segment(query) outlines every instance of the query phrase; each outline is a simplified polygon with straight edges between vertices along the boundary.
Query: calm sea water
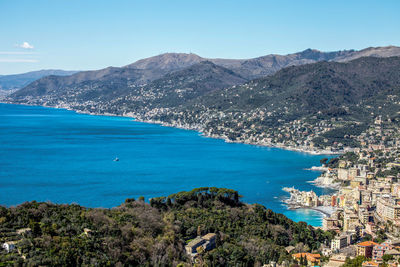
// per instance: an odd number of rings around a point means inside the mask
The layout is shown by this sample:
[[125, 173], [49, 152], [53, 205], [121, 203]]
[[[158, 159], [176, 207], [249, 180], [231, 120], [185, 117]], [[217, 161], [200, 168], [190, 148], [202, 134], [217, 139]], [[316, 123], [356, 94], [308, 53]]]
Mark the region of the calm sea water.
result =
[[[322, 215], [316, 211], [306, 210], [289, 211], [279, 201], [287, 194], [280, 189], [286, 186], [294, 186], [299, 189], [308, 190], [314, 189], [318, 193], [323, 193], [322, 189], [315, 188], [306, 182], [317, 177], [320, 173], [303, 170], [319, 163], [321, 156], [242, 144], [229, 144], [219, 140], [202, 137], [196, 132], [137, 122], [129, 118], [83, 115], [71, 111], [48, 108], [0, 104], [0, 204], [10, 206], [33, 200], [60, 203], [77, 203], [90, 207], [111, 207], [119, 205], [127, 198], [143, 196], [147, 199], [156, 196], [164, 196], [181, 191], [203, 186], [227, 187], [238, 190], [243, 197], [243, 201], [250, 203], [259, 203], [296, 221], [305, 221], [315, 226], [321, 225]], [[121, 161], [113, 161], [117, 156]]]

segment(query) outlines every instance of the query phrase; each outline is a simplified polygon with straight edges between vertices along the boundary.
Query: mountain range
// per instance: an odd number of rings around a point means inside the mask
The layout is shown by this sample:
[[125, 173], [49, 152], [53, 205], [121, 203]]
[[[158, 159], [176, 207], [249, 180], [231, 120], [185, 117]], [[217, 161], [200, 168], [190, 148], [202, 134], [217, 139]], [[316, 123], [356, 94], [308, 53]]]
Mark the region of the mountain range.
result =
[[[97, 87], [101, 87], [103, 83], [114, 83], [119, 79], [118, 87], [124, 86], [126, 87], [143, 85], [160, 78], [169, 73], [183, 69], [204, 61], [209, 61], [217, 65], [228, 69], [247, 80], [254, 79], [273, 74], [283, 68], [290, 66], [308, 64], [323, 61], [331, 61], [346, 62], [361, 57], [368, 56], [381, 57], [400, 56], [400, 47], [390, 46], [386, 47], [367, 48], [359, 51], [352, 50], [348, 50], [332, 52], [322, 52], [317, 50], [309, 49], [297, 53], [285, 55], [275, 55], [273, 54], [251, 59], [207, 59], [194, 54], [174, 53], [168, 53], [144, 59], [123, 67], [110, 67], [95, 71], [86, 71], [80, 72], [64, 77], [59, 77], [60, 75], [67, 75], [71, 72], [51, 72], [41, 71], [33, 73], [22, 74], [17, 77], [31, 77], [30, 80], [38, 79], [40, 75], [45, 76], [52, 75], [38, 80], [31, 84], [22, 92], [17, 95], [20, 96], [25, 92], [29, 92], [37, 96], [45, 94], [50, 91], [58, 90], [56, 91], [70, 90], [67, 88], [74, 88], [78, 90], [82, 87], [86, 87], [92, 84]], [[3, 79], [12, 80], [13, 77], [3, 75]], [[33, 93], [34, 89], [38, 92]], [[2, 78], [0, 75], [0, 82]]]
[[61, 70], [49, 69], [47, 70], [42, 70], [29, 72], [20, 74], [6, 75], [0, 75], [0, 90], [9, 90], [18, 89], [22, 88], [32, 82], [43, 77], [51, 75], [64, 76], [71, 75], [77, 72], [78, 71], [69, 71]]
[[[400, 47], [390, 46], [364, 49], [359, 51], [351, 50], [332, 52], [322, 52], [310, 49], [297, 53], [286, 55], [272, 55], [246, 60], [220, 59], [206, 59], [194, 54], [168, 53], [141, 60], [121, 68], [111, 67], [96, 71], [86, 71], [67, 76], [47, 76], [33, 82], [9, 96], [6, 101], [10, 102], [71, 108], [84, 112], [103, 114], [128, 115], [144, 121], [153, 121], [175, 126], [199, 130], [212, 136], [221, 137], [236, 141], [250, 138], [248, 128], [252, 128], [252, 135], [256, 136], [272, 130], [278, 136], [281, 127], [286, 127], [298, 120], [317, 122], [323, 120], [338, 119], [342, 121], [338, 127], [347, 127], [347, 123], [359, 131], [365, 129], [356, 125], [369, 125], [376, 114], [396, 118], [400, 110], [395, 99], [400, 93]], [[344, 144], [354, 145], [341, 140], [342, 136], [334, 136]], [[275, 140], [282, 141], [281, 137]]]

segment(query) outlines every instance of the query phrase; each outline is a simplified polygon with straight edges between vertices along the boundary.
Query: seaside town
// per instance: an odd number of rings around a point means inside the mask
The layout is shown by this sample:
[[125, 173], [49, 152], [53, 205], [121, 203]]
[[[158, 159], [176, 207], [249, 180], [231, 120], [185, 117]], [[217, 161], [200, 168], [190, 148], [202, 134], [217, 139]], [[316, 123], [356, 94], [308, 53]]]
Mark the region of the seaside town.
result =
[[[213, 127], [207, 129], [203, 126], [188, 124], [182, 121], [176, 121], [169, 123], [158, 121], [150, 121], [135, 115], [137, 119], [149, 122], [161, 123], [165, 125], [202, 131], [204, 135], [216, 138], [222, 138], [230, 142], [241, 142], [259, 145], [272, 146], [315, 154], [330, 154], [339, 156], [329, 159], [325, 158], [321, 160], [322, 166], [310, 169], [323, 172], [320, 176], [312, 182], [315, 186], [333, 189], [333, 194], [319, 196], [313, 191], [301, 191], [294, 188], [283, 188], [291, 195], [285, 202], [290, 209], [305, 208], [310, 208], [324, 213], [322, 229], [326, 231], [334, 231], [336, 235], [329, 245], [322, 245], [319, 251], [301, 251], [297, 248], [290, 246], [286, 248], [293, 260], [303, 266], [343, 266], [348, 260], [361, 261], [362, 267], [377, 266], [398, 266], [400, 259], [400, 141], [396, 125], [388, 118], [376, 117], [373, 124], [359, 134], [348, 135], [340, 142], [333, 142], [331, 147], [324, 144], [332, 141], [328, 138], [322, 138], [323, 134], [334, 129], [347, 127], [345, 122], [333, 118], [330, 122], [321, 121], [316, 124], [304, 121], [292, 121], [290, 125], [275, 129], [280, 132], [277, 136], [275, 132], [258, 135], [257, 125], [251, 125], [252, 131], [239, 134], [223, 126]], [[210, 235], [198, 237], [185, 246], [188, 256], [195, 260], [200, 253], [210, 250], [215, 246], [214, 237]], [[14, 250], [15, 244], [11, 243], [3, 243], [3, 248], [7, 251]], [[284, 262], [280, 265], [276, 262], [270, 262], [265, 266], [290, 266], [290, 262]], [[357, 146], [344, 145], [348, 142], [356, 142]], [[231, 138], [227, 132], [234, 133], [235, 138]], [[296, 143], [292, 139], [296, 137], [300, 137]], [[315, 140], [319, 140], [318, 145]]]
[[322, 246], [319, 252], [313, 254], [308, 251], [291, 255], [300, 262], [308, 262], [304, 265], [342, 266], [349, 259], [360, 260], [363, 266], [398, 266], [400, 261], [400, 151], [399, 147], [400, 141], [391, 127], [382, 127], [382, 118], [376, 118], [375, 125], [364, 134], [357, 137], [362, 147], [351, 149], [347, 148], [347, 152], [336, 158], [320, 160], [323, 166], [311, 169], [322, 171], [322, 175], [312, 182], [317, 186], [333, 189], [333, 194], [319, 196], [313, 191], [301, 191], [294, 188], [282, 188], [291, 195], [285, 202], [290, 209], [307, 208], [317, 210], [325, 214], [323, 221], [322, 229], [326, 231], [335, 231], [336, 235], [329, 246]]
[[0, 0], [1, 17], [0, 41], [0, 267], [85, 266], [232, 267], [400, 267], [400, 0], [376, 1], [320, 1], [312, 0], [294, 1], [264, 0], [242, 1], [149, 1]]

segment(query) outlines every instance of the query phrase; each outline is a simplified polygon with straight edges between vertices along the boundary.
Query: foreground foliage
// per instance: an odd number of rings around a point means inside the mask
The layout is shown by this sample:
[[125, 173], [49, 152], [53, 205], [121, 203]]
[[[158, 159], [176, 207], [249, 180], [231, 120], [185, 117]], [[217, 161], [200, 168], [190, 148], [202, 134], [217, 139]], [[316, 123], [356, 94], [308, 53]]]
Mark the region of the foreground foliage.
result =
[[[49, 265], [53, 266], [62, 265], [98, 265], [102, 266], [127, 265], [173, 265], [190, 263], [190, 258], [185, 254], [184, 245], [198, 235], [213, 232], [217, 234], [217, 248], [200, 256], [200, 261], [211, 266], [259, 265], [271, 260], [280, 261], [291, 260], [284, 247], [291, 245], [300, 250], [317, 250], [321, 243], [327, 243], [332, 237], [330, 233], [317, 230], [303, 222], [297, 223], [260, 205], [248, 205], [240, 202], [238, 192], [227, 188], [197, 188], [189, 192], [182, 192], [165, 197], [153, 198], [149, 204], [141, 200], [128, 199], [120, 206], [110, 209], [85, 208], [78, 205], [59, 205], [48, 203], [27, 202], [16, 207], [0, 207], [0, 233], [2, 241], [18, 240], [17, 247], [12, 253], [0, 252], [0, 263], [7, 264]], [[29, 227], [33, 230], [30, 235], [23, 236], [16, 234], [16, 229]]]

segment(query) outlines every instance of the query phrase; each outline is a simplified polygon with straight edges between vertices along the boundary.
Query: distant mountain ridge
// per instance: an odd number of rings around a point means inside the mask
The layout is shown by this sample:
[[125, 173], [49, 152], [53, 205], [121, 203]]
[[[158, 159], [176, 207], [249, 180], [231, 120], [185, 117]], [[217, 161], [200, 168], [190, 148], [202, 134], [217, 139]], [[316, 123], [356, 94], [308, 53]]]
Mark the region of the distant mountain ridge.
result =
[[109, 67], [104, 69], [92, 71], [82, 71], [69, 76], [61, 77], [57, 76], [51, 77], [45, 77], [32, 83], [27, 86], [26, 90], [19, 92], [16, 96], [28, 95], [37, 96], [43, 95], [50, 91], [61, 90], [72, 87], [80, 90], [91, 83], [95, 83], [97, 87], [102, 86], [100, 82], [109, 83], [117, 83], [119, 87], [127, 87], [143, 85], [160, 78], [169, 73], [181, 70], [203, 61], [208, 61], [228, 69], [247, 80], [254, 79], [273, 74], [279, 70], [288, 66], [308, 64], [323, 61], [335, 61], [344, 62], [364, 56], [384, 57], [395, 56], [400, 56], [400, 47], [390, 46], [384, 47], [368, 48], [360, 51], [350, 50], [331, 52], [322, 52], [317, 50], [309, 49], [297, 53], [285, 55], [269, 55], [251, 59], [210, 59], [201, 57], [195, 54], [175, 53], [168, 53], [140, 60], [123, 67]]
[[353, 60], [362, 57], [387, 57], [400, 56], [400, 47], [394, 46], [386, 46], [384, 47], [371, 47], [367, 48], [357, 51], [353, 51], [347, 55], [342, 55], [336, 58], [334, 61], [343, 62], [345, 62]]
[[[106, 102], [110, 104], [115, 102], [124, 103], [125, 108], [137, 111], [140, 109], [147, 109], [150, 107], [166, 107], [180, 105], [191, 99], [207, 94], [211, 92], [246, 82], [247, 80], [230, 70], [215, 64], [209, 61], [202, 61], [187, 68], [169, 73], [148, 83], [143, 83], [143, 70], [127, 68], [112, 69], [111, 72], [97, 79], [89, 80], [78, 83], [78, 87], [74, 82], [80, 79], [81, 75], [89, 75], [85, 73], [78, 73], [72, 76], [66, 77], [49, 76], [38, 80], [11, 95], [12, 98], [17, 101], [25, 99], [28, 95], [29, 101], [43, 101], [51, 105], [56, 105], [63, 103]], [[155, 71], [153, 77], [160, 75]]]
[[[194, 102], [187, 102], [185, 108], [192, 110], [196, 107], [206, 107], [210, 109], [224, 110], [247, 111], [261, 108], [273, 112], [281, 109], [281, 119], [287, 114], [298, 117], [313, 114], [333, 108], [350, 107], [361, 103], [370, 102], [381, 96], [392, 95], [400, 96], [400, 57], [381, 58], [369, 57], [365, 57], [346, 62], [320, 62], [284, 68], [273, 75], [253, 80], [241, 85], [219, 91], [198, 99]], [[382, 111], [389, 107], [389, 102], [386, 107], [381, 107]], [[346, 112], [350, 114], [351, 108]], [[358, 116], [356, 112], [352, 116]]]
[[0, 75], [0, 90], [8, 90], [19, 89], [40, 78], [51, 75], [64, 76], [75, 74], [78, 71], [70, 71], [51, 69], [47, 69], [49, 70], [42, 70], [29, 72], [20, 74], [6, 75]]

